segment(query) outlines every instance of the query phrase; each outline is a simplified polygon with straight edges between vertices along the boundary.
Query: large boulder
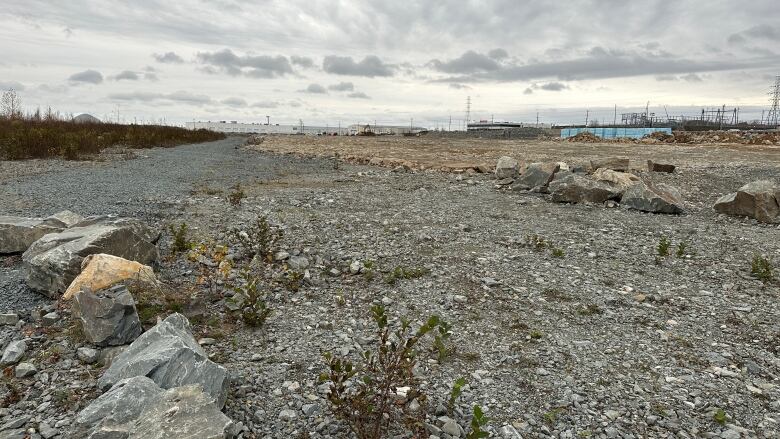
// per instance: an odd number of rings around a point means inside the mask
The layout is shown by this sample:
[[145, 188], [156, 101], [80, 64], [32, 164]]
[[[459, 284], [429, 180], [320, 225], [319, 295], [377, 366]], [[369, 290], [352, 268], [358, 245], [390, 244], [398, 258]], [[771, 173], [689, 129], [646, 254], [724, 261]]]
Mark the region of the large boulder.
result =
[[577, 174], [568, 174], [562, 178], [555, 178], [549, 185], [548, 189], [552, 196], [553, 202], [572, 203], [602, 203], [608, 200], [620, 198], [621, 192], [607, 183], [593, 180]]
[[617, 188], [622, 192], [642, 180], [639, 177], [633, 174], [624, 172], [620, 172], [605, 168], [598, 168], [592, 175], [592, 179], [599, 181], [606, 182]]
[[78, 292], [86, 289], [93, 291], [104, 289], [121, 282], [127, 282], [156, 285], [156, 277], [152, 268], [135, 261], [131, 261], [120, 257], [106, 254], [96, 254], [87, 256], [82, 262], [80, 274], [73, 281], [62, 296], [63, 300], [69, 300]]
[[713, 207], [716, 212], [730, 215], [750, 217], [762, 222], [769, 223], [776, 222], [780, 217], [780, 185], [770, 180], [759, 180], [747, 184], [741, 187], [737, 192], [726, 195], [717, 200]]
[[110, 367], [98, 381], [99, 387], [105, 390], [123, 379], [136, 376], [147, 376], [163, 389], [167, 389], [190, 384], [200, 384], [206, 393], [214, 398], [219, 408], [225, 404], [228, 382], [228, 374], [226, 369], [208, 359], [207, 355], [191, 334], [189, 321], [182, 314], [174, 313], [139, 337], [113, 361]]
[[495, 173], [496, 179], [500, 179], [513, 178], [517, 177], [519, 168], [519, 164], [517, 160], [507, 156], [501, 156], [498, 161], [495, 169]]
[[678, 214], [683, 212], [682, 197], [676, 189], [670, 186], [663, 184], [652, 185], [652, 184], [639, 181], [624, 191], [621, 201], [622, 206], [646, 212], [657, 213]]
[[604, 159], [598, 159], [590, 161], [591, 169], [595, 171], [596, 170], [602, 168], [623, 172], [628, 171], [630, 163], [630, 160], [627, 158], [608, 158]]
[[51, 233], [56, 233], [74, 225], [84, 219], [71, 211], [63, 211], [46, 218], [30, 218], [10, 216], [0, 216], [0, 254], [18, 253], [23, 252], [29, 248], [33, 243], [45, 235]]
[[32, 244], [23, 255], [24, 269], [28, 286], [51, 297], [55, 297], [66, 289], [79, 274], [84, 258], [92, 254], [104, 253], [147, 264], [157, 261], [158, 252], [154, 243], [160, 234], [138, 220], [94, 219], [87, 219], [62, 232], [45, 235]]
[[526, 190], [535, 189], [543, 192], [546, 191], [548, 184], [552, 181], [556, 174], [560, 169], [560, 164], [555, 162], [548, 162], [544, 163], [532, 163], [528, 165], [520, 176], [512, 186], [512, 190]]
[[76, 416], [72, 429], [68, 437], [76, 439], [97, 438], [220, 438], [231, 438], [235, 436], [235, 424], [218, 409], [213, 399], [205, 394], [200, 386], [192, 385], [164, 390], [147, 377], [134, 377], [120, 381], [107, 392], [96, 399]]
[[112, 288], [94, 293], [86, 291], [80, 291], [76, 293], [73, 305], [73, 315], [81, 324], [85, 337], [92, 343], [101, 347], [125, 345], [136, 339], [143, 331], [136, 309], [134, 299], [125, 285], [117, 285]]
[[649, 172], [673, 173], [677, 166], [670, 164], [665, 164], [657, 163], [651, 160], [647, 160], [647, 167]]

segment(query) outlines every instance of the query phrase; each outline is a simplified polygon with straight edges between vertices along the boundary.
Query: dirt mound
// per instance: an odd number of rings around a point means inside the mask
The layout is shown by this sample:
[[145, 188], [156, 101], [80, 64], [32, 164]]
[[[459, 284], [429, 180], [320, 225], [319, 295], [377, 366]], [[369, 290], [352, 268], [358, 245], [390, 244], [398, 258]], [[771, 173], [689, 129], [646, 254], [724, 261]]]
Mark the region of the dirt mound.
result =
[[583, 131], [571, 137], [567, 138], [567, 141], [573, 142], [590, 143], [602, 142], [604, 139], [589, 132]]
[[675, 143], [675, 136], [665, 132], [658, 131], [645, 135], [641, 140], [650, 140], [654, 141], [653, 143]]

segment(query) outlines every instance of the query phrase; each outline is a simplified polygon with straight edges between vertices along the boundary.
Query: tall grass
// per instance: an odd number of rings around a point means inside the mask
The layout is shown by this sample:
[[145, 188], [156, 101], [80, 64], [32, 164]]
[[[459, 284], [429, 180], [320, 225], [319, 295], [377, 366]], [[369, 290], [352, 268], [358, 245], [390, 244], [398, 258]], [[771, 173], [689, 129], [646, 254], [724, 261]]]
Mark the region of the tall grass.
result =
[[0, 118], [0, 158], [15, 160], [35, 158], [60, 157], [67, 159], [78, 159], [84, 155], [95, 154], [108, 147], [121, 146], [134, 148], [170, 147], [183, 144], [204, 142], [225, 139], [225, 134], [204, 130], [189, 130], [178, 127], [151, 125], [129, 125], [106, 123], [77, 123], [68, 121], [31, 117], [24, 118]]

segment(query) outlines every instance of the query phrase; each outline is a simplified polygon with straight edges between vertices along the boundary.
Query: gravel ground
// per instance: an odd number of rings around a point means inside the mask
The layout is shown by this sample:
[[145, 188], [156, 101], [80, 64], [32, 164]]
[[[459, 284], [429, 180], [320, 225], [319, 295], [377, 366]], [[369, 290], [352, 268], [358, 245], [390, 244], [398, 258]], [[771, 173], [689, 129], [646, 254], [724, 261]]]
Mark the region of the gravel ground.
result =
[[[423, 349], [418, 373], [431, 401], [429, 423], [440, 426], [433, 414], [458, 376], [469, 382], [453, 417], [466, 428], [473, 403], [487, 409], [492, 436], [508, 438], [509, 425], [525, 438], [632, 437], [778, 437], [780, 433], [780, 314], [778, 281], [763, 283], [750, 275], [750, 260], [759, 253], [780, 264], [780, 227], [717, 215], [709, 208], [717, 197], [757, 178], [777, 178], [779, 161], [741, 151], [740, 162], [676, 162], [673, 154], [664, 157], [666, 162], [683, 163], [678, 173], [644, 176], [681, 188], [687, 212], [681, 216], [651, 215], [615, 207], [553, 204], [542, 195], [496, 190], [489, 175], [390, 172], [385, 168], [345, 165], [322, 159], [297, 159], [234, 148], [237, 140], [145, 152], [150, 158], [92, 164], [20, 178], [4, 183], [0, 205], [10, 205], [12, 214], [43, 215], [65, 207], [83, 214], [111, 212], [139, 216], [160, 224], [185, 221], [192, 227], [192, 238], [208, 244], [227, 242], [229, 228], [245, 229], [261, 213], [285, 229], [279, 250], [307, 258], [309, 278], [296, 293], [269, 282], [271, 317], [261, 329], [251, 330], [226, 318], [220, 294], [230, 294], [223, 280], [200, 279], [214, 261], [171, 256], [165, 237], [161, 275], [173, 285], [195, 285], [208, 300], [205, 314], [227, 325], [220, 333], [210, 324], [196, 325], [197, 335], [215, 338], [205, 349], [235, 374], [225, 413], [246, 426], [244, 437], [348, 437], [346, 427], [331, 415], [316, 377], [324, 370], [322, 351], [356, 355], [376, 344], [368, 311], [372, 303], [384, 303], [393, 317], [405, 316], [417, 323], [434, 313], [451, 323], [454, 353], [441, 362]], [[67, 345], [59, 362], [42, 362], [39, 369], [53, 379], [37, 385], [29, 397], [0, 413], [3, 423], [29, 412], [36, 421], [48, 420], [63, 432], [79, 405], [87, 402], [99, 372], [80, 365], [73, 355], [76, 345], [50, 328], [31, 350], [39, 352], [56, 343]], [[77, 399], [68, 409], [46, 403], [57, 385], [75, 377]], [[426, 268], [427, 275], [390, 284], [382, 279], [395, 267]], [[239, 209], [227, 205], [223, 195], [238, 180], [248, 195]], [[374, 277], [348, 273], [353, 261], [373, 267]], [[662, 238], [670, 240], [672, 255], [659, 258], [657, 248]], [[585, 159], [569, 149], [556, 158], [575, 163]], [[544, 239], [545, 246], [526, 245], [533, 236]]]

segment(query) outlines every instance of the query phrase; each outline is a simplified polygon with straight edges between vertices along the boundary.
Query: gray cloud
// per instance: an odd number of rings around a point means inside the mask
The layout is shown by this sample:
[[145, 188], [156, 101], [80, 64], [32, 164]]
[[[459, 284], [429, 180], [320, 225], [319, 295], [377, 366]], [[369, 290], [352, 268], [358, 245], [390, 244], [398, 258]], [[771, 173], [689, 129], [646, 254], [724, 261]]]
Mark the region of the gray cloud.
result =
[[486, 72], [499, 70], [502, 66], [494, 59], [487, 55], [480, 54], [474, 51], [470, 50], [459, 57], [446, 62], [443, 62], [437, 59], [432, 60], [429, 64], [436, 70], [447, 73], [460, 74], [468, 74], [480, 72]]
[[743, 34], [750, 37], [755, 38], [764, 39], [772, 41], [780, 41], [780, 28], [775, 24], [774, 26], [770, 25], [758, 25], [750, 28], [744, 31]]
[[227, 98], [221, 101], [222, 104], [225, 105], [236, 108], [240, 108], [245, 107], [248, 105], [246, 101], [244, 99], [235, 97], [230, 97], [232, 98]]
[[366, 94], [362, 92], [354, 92], [349, 94], [346, 96], [350, 98], [361, 99], [370, 99], [370, 97]]
[[367, 56], [359, 62], [355, 62], [352, 57], [346, 56], [341, 56], [331, 55], [325, 57], [323, 61], [323, 70], [328, 73], [339, 75], [364, 76], [367, 77], [385, 77], [394, 76], [393, 67], [385, 63], [379, 58], [373, 55]]
[[275, 108], [279, 107], [280, 104], [278, 102], [270, 101], [260, 101], [262, 102], [257, 102], [252, 104], [251, 106], [255, 108]]
[[315, 94], [326, 94], [328, 93], [326, 88], [319, 84], [313, 83], [306, 88], [307, 89], [300, 90], [301, 92]]
[[10, 89], [12, 89], [16, 91], [21, 91], [25, 90], [25, 86], [21, 83], [16, 81], [0, 81], [0, 91], [6, 91]]
[[339, 83], [328, 86], [328, 89], [334, 91], [354, 91], [354, 84], [351, 82], [341, 82]]
[[508, 52], [504, 49], [500, 48], [496, 48], [488, 52], [488, 56], [493, 59], [498, 60], [500, 60], [508, 57], [509, 56]]
[[292, 67], [289, 60], [285, 56], [249, 55], [239, 56], [229, 49], [212, 52], [198, 52], [197, 57], [198, 61], [206, 66], [207, 72], [212, 73], [218, 71], [222, 71], [233, 76], [243, 75], [256, 78], [273, 78], [282, 76], [293, 73]]
[[152, 55], [156, 61], [161, 63], [176, 64], [180, 64], [184, 62], [183, 58], [174, 52], [167, 52], [163, 54], [158, 54], [156, 53]]
[[568, 87], [567, 85], [559, 82], [550, 82], [541, 85], [538, 87], [542, 90], [551, 91], [561, 91], [567, 89]]
[[308, 57], [302, 56], [296, 56], [294, 55], [290, 57], [291, 64], [299, 66], [303, 68], [310, 68], [314, 67], [314, 63], [313, 59]]
[[146, 72], [145, 74], [144, 72], [144, 79], [149, 80], [147, 81], [155, 82], [159, 81], [159, 80], [158, 76], [154, 73], [150, 72]]
[[449, 89], [450, 88], [458, 90], [467, 89], [471, 89], [471, 87], [467, 85], [458, 83], [450, 83], [449, 85]]
[[76, 73], [72, 75], [68, 78], [70, 82], [77, 83], [84, 83], [99, 84], [103, 82], [103, 75], [99, 72], [95, 70], [91, 69]]
[[162, 93], [142, 92], [120, 93], [109, 94], [108, 99], [115, 101], [125, 101], [150, 103], [160, 101], [165, 101], [191, 105], [200, 106], [213, 103], [212, 99], [205, 95], [195, 94], [185, 91], [178, 91], [168, 94]]
[[118, 74], [113, 77], [113, 79], [117, 81], [124, 80], [129, 80], [136, 81], [140, 79], [139, 75], [133, 71], [125, 70]]

